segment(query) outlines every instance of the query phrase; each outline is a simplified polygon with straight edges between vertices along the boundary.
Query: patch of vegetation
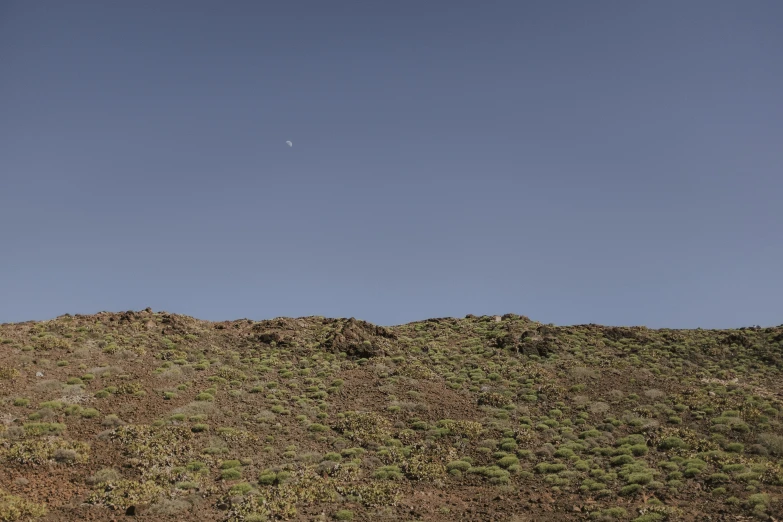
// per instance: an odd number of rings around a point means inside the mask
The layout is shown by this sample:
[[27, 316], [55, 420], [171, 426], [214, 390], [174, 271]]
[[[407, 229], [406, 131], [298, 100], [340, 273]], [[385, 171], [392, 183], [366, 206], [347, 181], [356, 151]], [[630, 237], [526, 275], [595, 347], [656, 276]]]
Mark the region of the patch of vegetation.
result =
[[142, 504], [149, 504], [158, 499], [165, 491], [162, 487], [152, 481], [146, 481], [118, 480], [120, 481], [103, 483], [96, 485], [96, 491], [88, 497], [87, 502], [91, 504], [99, 504], [115, 510], [125, 510], [131, 506]]
[[18, 464], [26, 466], [39, 466], [44, 464], [59, 463], [69, 465], [86, 463], [89, 457], [90, 445], [82, 441], [75, 441], [46, 437], [10, 442], [0, 445], [0, 459], [10, 464]]
[[44, 505], [26, 500], [21, 497], [12, 494], [0, 488], [0, 522], [13, 522], [33, 519], [45, 516], [48, 511]]
[[65, 424], [57, 423], [52, 423], [34, 422], [32, 423], [25, 423], [23, 427], [26, 435], [30, 436], [47, 435], [56, 435], [61, 433], [65, 430], [66, 426]]
[[[147, 311], [58, 318], [48, 322], [0, 325], [3, 402], [13, 418], [0, 424], [0, 465], [21, 478], [30, 466], [71, 467], [67, 472], [91, 488], [90, 502], [113, 510], [148, 504], [151, 516], [183, 517], [198, 496], [205, 517], [223, 522], [323, 517], [404, 520], [412, 515], [399, 501], [413, 490], [434, 494], [421, 497], [422, 509], [441, 519], [504, 518], [508, 491], [532, 492], [552, 500], [528, 506], [530, 519], [548, 519], [544, 504], [593, 520], [672, 520], [727, 515], [767, 519], [777, 513], [782, 496], [783, 408], [781, 401], [783, 327], [727, 330], [685, 330], [545, 325], [517, 315], [435, 319], [387, 328], [351, 319], [302, 318], [210, 323], [172, 314]], [[100, 469], [88, 467], [92, 444], [99, 445]], [[68, 506], [51, 507], [50, 518], [69, 519]], [[459, 505], [444, 505], [440, 495], [462, 499]], [[40, 367], [48, 379], [30, 378]]]
[[21, 375], [18, 369], [10, 367], [0, 367], [0, 380], [11, 380], [15, 379]]

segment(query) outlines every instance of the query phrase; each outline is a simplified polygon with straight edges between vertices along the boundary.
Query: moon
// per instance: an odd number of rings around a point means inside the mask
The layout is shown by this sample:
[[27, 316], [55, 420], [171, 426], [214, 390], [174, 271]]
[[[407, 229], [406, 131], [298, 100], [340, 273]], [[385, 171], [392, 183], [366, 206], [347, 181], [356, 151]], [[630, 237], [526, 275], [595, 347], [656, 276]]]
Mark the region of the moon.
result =
[[292, 145], [292, 141], [286, 141], [286, 144], [290, 147], [292, 147], [293, 143]]

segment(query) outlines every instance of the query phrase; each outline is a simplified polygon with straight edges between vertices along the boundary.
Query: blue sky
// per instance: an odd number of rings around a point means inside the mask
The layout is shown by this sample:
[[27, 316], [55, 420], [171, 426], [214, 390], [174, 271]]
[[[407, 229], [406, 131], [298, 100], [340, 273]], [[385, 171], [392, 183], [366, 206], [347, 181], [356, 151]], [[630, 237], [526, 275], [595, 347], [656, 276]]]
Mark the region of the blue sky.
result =
[[47, 319], [58, 315], [150, 308], [215, 320], [315, 315], [362, 318], [385, 326], [433, 317], [518, 313], [546, 323], [720, 328], [783, 323], [783, 59], [783, 3], [776, 1], [459, 1], [455, 0], [232, 2], [135, 0], [131, 2], [5, 0], [0, 11], [0, 322]]

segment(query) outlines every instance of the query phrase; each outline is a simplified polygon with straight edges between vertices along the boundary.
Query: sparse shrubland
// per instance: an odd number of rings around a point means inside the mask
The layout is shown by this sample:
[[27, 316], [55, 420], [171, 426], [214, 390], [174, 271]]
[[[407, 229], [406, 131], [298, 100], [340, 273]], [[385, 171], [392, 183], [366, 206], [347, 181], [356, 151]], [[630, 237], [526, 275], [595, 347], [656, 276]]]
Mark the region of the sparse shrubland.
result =
[[199, 519], [221, 521], [331, 518], [337, 520], [488, 519], [656, 521], [725, 516], [770, 520], [783, 509], [783, 327], [728, 330], [657, 330], [589, 325], [555, 327], [517, 316], [434, 319], [388, 328], [354, 320], [315, 317], [212, 323], [177, 315], [148, 311], [60, 317], [52, 321], [0, 325], [0, 466], [21, 482], [0, 482], [0, 521], [48, 516], [54, 520], [82, 520], [89, 513], [146, 509], [150, 515], [189, 517], [197, 505]]

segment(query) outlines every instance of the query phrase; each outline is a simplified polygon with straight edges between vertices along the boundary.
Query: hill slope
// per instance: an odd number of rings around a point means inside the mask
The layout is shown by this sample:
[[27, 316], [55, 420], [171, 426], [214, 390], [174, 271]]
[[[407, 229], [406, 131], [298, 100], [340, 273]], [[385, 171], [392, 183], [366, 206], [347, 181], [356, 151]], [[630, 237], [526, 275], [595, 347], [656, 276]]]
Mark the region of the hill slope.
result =
[[130, 515], [145, 520], [431, 520], [774, 520], [783, 511], [783, 327], [728, 330], [657, 330], [586, 325], [555, 328], [515, 315], [435, 319], [387, 328], [352, 319], [300, 318], [216, 323], [147, 311], [60, 317], [50, 321], [0, 325], [0, 520], [109, 520]]

